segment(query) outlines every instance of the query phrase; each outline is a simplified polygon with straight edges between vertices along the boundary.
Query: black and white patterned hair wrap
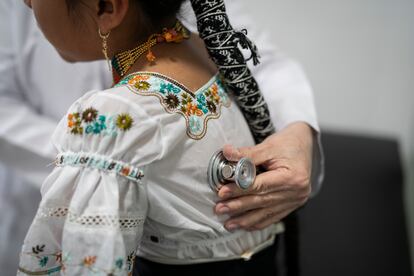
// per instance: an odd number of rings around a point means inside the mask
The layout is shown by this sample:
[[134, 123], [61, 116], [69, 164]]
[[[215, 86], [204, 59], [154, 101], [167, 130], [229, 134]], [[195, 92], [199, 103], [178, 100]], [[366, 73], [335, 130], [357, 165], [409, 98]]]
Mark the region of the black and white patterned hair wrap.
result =
[[269, 110], [256, 82], [247, 66], [246, 61], [240, 48], [250, 49], [253, 55], [247, 60], [252, 59], [255, 65], [259, 62], [256, 46], [246, 37], [246, 30], [239, 31], [235, 31], [232, 27], [226, 13], [225, 5], [223, 0], [190, 0], [197, 19], [197, 25], [200, 37], [204, 40], [207, 49], [212, 59], [218, 67], [220, 72], [224, 79], [224, 84], [228, 89], [234, 93], [238, 105], [246, 119], [256, 143], [260, 143], [271, 134], [275, 132], [273, 125], [270, 118]]

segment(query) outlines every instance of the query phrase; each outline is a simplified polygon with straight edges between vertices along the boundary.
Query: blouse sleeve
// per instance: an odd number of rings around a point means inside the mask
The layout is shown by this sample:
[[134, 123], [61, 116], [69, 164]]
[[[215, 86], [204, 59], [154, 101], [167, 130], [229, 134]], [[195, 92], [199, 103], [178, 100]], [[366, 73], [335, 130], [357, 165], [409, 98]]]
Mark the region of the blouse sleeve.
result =
[[162, 151], [161, 137], [158, 122], [146, 114], [144, 110], [114, 94], [99, 92], [90, 92], [71, 107], [66, 117], [59, 124], [54, 134], [53, 141], [59, 152], [53, 172], [47, 177], [42, 186], [42, 199], [35, 218], [25, 239], [20, 258], [19, 275], [59, 275], [63, 270], [66, 275], [131, 275], [136, 249], [139, 244], [148, 207], [147, 200], [145, 171], [148, 165], [158, 159]]

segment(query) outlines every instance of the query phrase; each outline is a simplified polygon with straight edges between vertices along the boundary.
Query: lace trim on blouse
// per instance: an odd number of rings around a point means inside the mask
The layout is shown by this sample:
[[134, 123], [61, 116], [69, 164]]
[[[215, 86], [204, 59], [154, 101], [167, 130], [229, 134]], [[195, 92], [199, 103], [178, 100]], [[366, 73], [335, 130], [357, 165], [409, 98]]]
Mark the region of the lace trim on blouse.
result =
[[81, 225], [83, 227], [92, 228], [90, 227], [114, 228], [118, 228], [122, 230], [128, 230], [136, 228], [142, 225], [145, 221], [145, 217], [139, 216], [122, 216], [103, 214], [105, 213], [94, 214], [80, 215], [75, 212], [71, 211], [68, 207], [40, 207], [36, 215], [36, 219], [48, 219], [52, 218], [57, 219], [65, 219], [67, 222]]

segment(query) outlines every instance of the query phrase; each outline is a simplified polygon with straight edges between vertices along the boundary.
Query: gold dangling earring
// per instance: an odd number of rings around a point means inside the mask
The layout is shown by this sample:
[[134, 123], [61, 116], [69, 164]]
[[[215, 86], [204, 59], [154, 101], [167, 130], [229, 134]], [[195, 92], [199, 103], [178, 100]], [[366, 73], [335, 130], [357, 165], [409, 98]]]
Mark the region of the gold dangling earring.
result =
[[108, 64], [108, 67], [111, 72], [111, 65], [110, 60], [108, 56], [108, 46], [107, 41], [110, 35], [110, 31], [106, 34], [102, 34], [102, 33], [99, 27], [98, 29], [98, 33], [100, 37], [102, 40], [102, 53], [103, 53]]

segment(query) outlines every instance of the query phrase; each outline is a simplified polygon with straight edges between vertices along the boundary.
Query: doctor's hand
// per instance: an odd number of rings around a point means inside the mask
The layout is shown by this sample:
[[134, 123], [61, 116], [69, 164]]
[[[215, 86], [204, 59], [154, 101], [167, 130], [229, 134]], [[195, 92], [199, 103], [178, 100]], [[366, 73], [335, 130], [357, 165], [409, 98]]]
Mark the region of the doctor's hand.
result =
[[260, 144], [252, 147], [235, 148], [230, 145], [224, 146], [223, 153], [228, 160], [237, 161], [243, 157], [249, 157], [256, 165], [264, 168], [265, 172], [257, 175], [254, 184], [246, 190], [239, 189], [234, 182], [223, 186], [218, 193], [221, 200], [215, 207], [215, 212], [220, 215], [225, 214], [231, 215], [225, 223], [225, 227], [230, 231], [241, 229], [252, 231], [262, 229], [281, 220], [293, 211], [305, 204], [310, 194], [311, 188], [310, 184], [313, 140], [313, 131], [310, 126], [302, 122], [297, 122], [289, 125], [281, 131], [270, 136]]

